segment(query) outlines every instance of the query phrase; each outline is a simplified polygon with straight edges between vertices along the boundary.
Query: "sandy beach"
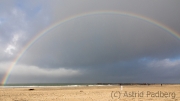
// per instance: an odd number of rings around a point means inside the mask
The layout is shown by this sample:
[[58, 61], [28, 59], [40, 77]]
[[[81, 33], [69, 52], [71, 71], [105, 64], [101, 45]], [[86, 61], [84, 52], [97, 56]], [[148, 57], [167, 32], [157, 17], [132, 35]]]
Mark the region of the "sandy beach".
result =
[[73, 87], [44, 87], [18, 88], [14, 88], [0, 87], [0, 101], [180, 101], [180, 85], [162, 85], [164, 86], [158, 85], [122, 85], [124, 86], [116, 85], [118, 86], [112, 85], [114, 86], [93, 86]]

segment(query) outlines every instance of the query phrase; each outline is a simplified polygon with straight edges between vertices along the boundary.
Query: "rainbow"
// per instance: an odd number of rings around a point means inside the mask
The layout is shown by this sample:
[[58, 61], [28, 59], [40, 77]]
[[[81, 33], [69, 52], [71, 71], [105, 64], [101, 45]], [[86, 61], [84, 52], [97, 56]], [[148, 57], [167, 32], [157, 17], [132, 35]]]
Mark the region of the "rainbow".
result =
[[51, 25], [45, 29], [41, 31], [28, 42], [24, 47], [18, 54], [16, 58], [14, 59], [12, 63], [8, 68], [8, 69], [3, 78], [1, 82], [1, 84], [6, 84], [6, 82], [7, 82], [12, 70], [13, 70], [13, 68], [22, 56], [26, 51], [27, 50], [39, 39], [44, 35], [46, 34], [54, 28], [62, 24], [68, 22], [66, 21], [70, 21], [78, 18], [87, 16], [91, 15], [104, 14], [110, 14], [126, 16], [133, 17], [150, 23], [157, 26], [157, 27], [161, 28], [169, 33], [180, 40], [180, 34], [179, 34], [175, 31], [169, 27], [159, 22], [145, 16], [136, 14], [131, 12], [115, 11], [92, 11], [94, 12], [83, 13], [68, 17], [55, 23]]

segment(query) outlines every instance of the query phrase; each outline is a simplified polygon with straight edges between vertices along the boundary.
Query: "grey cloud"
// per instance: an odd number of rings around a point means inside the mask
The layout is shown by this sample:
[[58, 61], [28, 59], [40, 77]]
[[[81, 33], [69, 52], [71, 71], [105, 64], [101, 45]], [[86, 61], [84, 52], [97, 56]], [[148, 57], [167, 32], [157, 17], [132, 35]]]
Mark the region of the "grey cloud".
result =
[[179, 25], [179, 18], [180, 14], [179, 7], [178, 5], [179, 1], [159, 0], [138, 0], [134, 1], [124, 0], [113, 0], [109, 1], [103, 0], [94, 1], [90, 0], [83, 1], [79, 0], [75, 1], [63, 1], [51, 0], [53, 1], [48, 4], [52, 7], [53, 11], [52, 11], [56, 21], [60, 19], [65, 18], [68, 16], [76, 15], [80, 13], [90, 12], [92, 11], [111, 10], [118, 11], [131, 12], [136, 14], [143, 15], [156, 20], [165, 24], [166, 24], [176, 30], [179, 31], [179, 28], [176, 26]]
[[[46, 13], [49, 13], [45, 11], [49, 11], [46, 9], [48, 8], [44, 9], [46, 2], [41, 4], [41, 8], [42, 7], [40, 11], [33, 15], [32, 13], [35, 12], [36, 9], [34, 8], [40, 7], [38, 6], [40, 2], [41, 1], [37, 2], [29, 1], [29, 3], [18, 1], [7, 1], [3, 0], [2, 2], [1, 0], [1, 6], [2, 4], [0, 11], [1, 15], [0, 16], [0, 20], [4, 20], [3, 21], [0, 25], [0, 46], [1, 48], [0, 52], [1, 52], [0, 56], [0, 60], [3, 61], [10, 61], [17, 56], [17, 55], [21, 50], [25, 44], [41, 30], [45, 27], [51, 22], [49, 18], [50, 16]], [[16, 48], [14, 49], [16, 50], [12, 50], [13, 55], [11, 56], [8, 54], [7, 54], [4, 52], [9, 45], [11, 45]], [[19, 38], [15, 43], [13, 40], [14, 35], [18, 35], [19, 37]], [[23, 7], [28, 7], [25, 9], [23, 9]], [[35, 9], [34, 11], [31, 11], [31, 9]], [[32, 14], [34, 17], [34, 18], [31, 16]], [[31, 17], [31, 19], [27, 18], [30, 17]], [[36, 22], [38, 21], [39, 23]], [[21, 4], [18, 4], [19, 3]]]
[[108, 63], [121, 61], [125, 61], [137, 58], [149, 57], [158, 58], [174, 57], [178, 55], [180, 50], [179, 43], [176, 38], [175, 38], [166, 31], [159, 28], [159, 27], [141, 20], [131, 17], [126, 17], [118, 15], [94, 15], [90, 16], [79, 18], [68, 22], [61, 25], [49, 32], [33, 44], [31, 47], [24, 55], [21, 59], [22, 63], [29, 63], [33, 65], [52, 67], [53, 65], [58, 66], [73, 66], [92, 65]]
[[[47, 75], [46, 79], [42, 78], [46, 75], [38, 71], [37, 74], [29, 75], [19, 74], [13, 74], [13, 75], [9, 82], [40, 82], [57, 82], [103, 82], [174, 82], [178, 82], [179, 77], [178, 66], [171, 68], [165, 68], [161, 64], [161, 68], [149, 67], [148, 63], [153, 61], [153, 59], [157, 61], [165, 59], [176, 59], [179, 57], [180, 47], [180, 40], [169, 34], [169, 32], [155, 25], [133, 17], [107, 14], [103, 14], [101, 15], [92, 15], [78, 18], [64, 23], [53, 29], [34, 43], [22, 56], [17, 65], [35, 66], [43, 70], [51, 69], [56, 71], [60, 68], [73, 69], [81, 70], [82, 75], [71, 76], [67, 77], [55, 77], [52, 75]], [[43, 1], [30, 1], [26, 3], [18, 2], [4, 1], [4, 7], [0, 0], [0, 11], [1, 15], [0, 18], [9, 18], [10, 22], [7, 23], [3, 22], [4, 26], [0, 25], [0, 33], [2, 33], [0, 39], [0, 63], [11, 60], [18, 55], [17, 54], [36, 34], [45, 29], [50, 25], [68, 17], [88, 12], [105, 10], [131, 12], [138, 15], [146, 16], [159, 22], [169, 27], [178, 32], [180, 32], [179, 28], [180, 24], [179, 15], [180, 17], [179, 8], [179, 1], [159, 0], [138, 0], [134, 1], [120, 0], [113, 0], [109, 1], [101, 0], [95, 1], [89, 0], [83, 1], [79, 0], [73, 1], [63, 1], [59, 0]], [[7, 44], [10, 43], [15, 32], [20, 30], [22, 30], [26, 32], [17, 45], [18, 49], [13, 57], [8, 57], [4, 55], [3, 51]], [[24, 21], [27, 25], [25, 27], [20, 18], [12, 16], [12, 9], [16, 8], [20, 14], [25, 14]], [[19, 8], [16, 5], [20, 3]], [[24, 5], [25, 9], [21, 9]], [[36, 15], [31, 14], [36, 12]], [[15, 28], [11, 27], [15, 25]], [[143, 61], [147, 59], [149, 61]], [[2, 71], [0, 75], [3, 75]]]
[[[167, 68], [166, 68], [162, 65], [157, 68], [147, 66], [148, 63], [152, 62], [152, 60], [150, 61], [140, 61], [132, 60], [134, 61], [122, 62], [121, 62], [113, 64], [103, 65], [92, 69], [91, 67], [90, 72], [88, 71], [85, 77], [81, 78], [84, 80], [86, 81], [90, 80], [96, 82], [104, 82], [127, 83], [138, 83], [136, 82], [145, 83], [179, 83], [178, 78], [180, 77], [179, 72], [178, 64], [178, 66], [170, 66]], [[87, 78], [85, 79], [82, 78]]]
[[[76, 75], [77, 74], [74, 75], [67, 70], [66, 72], [60, 71], [57, 69], [53, 70], [52, 68], [51, 70], [45, 69], [41, 69], [37, 67], [32, 66], [16, 65], [9, 78], [8, 83], [14, 83], [12, 82], [21, 83], [48, 83], [52, 82], [59, 83], [78, 83], [76, 82], [83, 83], [98, 83], [105, 82], [110, 83], [108, 82], [115, 83], [165, 83], [180, 83], [177, 81], [179, 78], [179, 70], [178, 65], [176, 66], [170, 66], [167, 68], [163, 67], [163, 63], [162, 65], [157, 65], [160, 67], [153, 67], [146, 64], [153, 63], [153, 60], [143, 61], [131, 60], [133, 61], [124, 61], [116, 63], [103, 64], [103, 65], [90, 66], [86, 67], [84, 66], [79, 69], [74, 71], [79, 71], [80, 74]], [[157, 60], [157, 63], [160, 63], [165, 60]], [[59, 73], [59, 76], [55, 74]], [[64, 77], [63, 74], [67, 74]], [[172, 64], [175, 62], [171, 62]], [[51, 71], [49, 72], [45, 72], [47, 71]]]
[[[82, 71], [80, 70], [71, 69], [67, 69], [62, 67], [58, 69], [43, 69], [36, 66], [20, 65], [15, 65], [12, 69], [10, 74], [7, 74], [5, 75], [6, 71], [9, 70], [8, 66], [11, 66], [12, 63], [0, 63], [0, 69], [1, 69], [0, 73], [1, 77], [0, 79], [1, 81], [4, 77], [5, 76], [8, 75], [7, 83], [36, 83], [34, 82], [38, 83], [45, 82], [45, 83], [50, 82], [56, 82], [57, 80], [57, 84], [59, 82], [63, 82], [62, 79], [65, 79], [80, 76]], [[41, 82], [37, 82], [40, 80], [41, 78]]]

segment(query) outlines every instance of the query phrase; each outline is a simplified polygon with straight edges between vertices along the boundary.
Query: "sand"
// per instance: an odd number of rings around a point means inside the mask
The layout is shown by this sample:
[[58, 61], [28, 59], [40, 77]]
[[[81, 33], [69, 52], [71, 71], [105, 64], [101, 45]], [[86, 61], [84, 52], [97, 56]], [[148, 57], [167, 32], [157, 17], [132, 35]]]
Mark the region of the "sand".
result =
[[[121, 86], [115, 85], [117, 86], [101, 86], [73, 87], [45, 87], [25, 88], [6, 88], [0, 87], [0, 101], [180, 101], [180, 85], [162, 85], [164, 86], [158, 85], [149, 85], [151, 86], [145, 85], [125, 85]], [[30, 89], [35, 89], [33, 90], [28, 90]]]

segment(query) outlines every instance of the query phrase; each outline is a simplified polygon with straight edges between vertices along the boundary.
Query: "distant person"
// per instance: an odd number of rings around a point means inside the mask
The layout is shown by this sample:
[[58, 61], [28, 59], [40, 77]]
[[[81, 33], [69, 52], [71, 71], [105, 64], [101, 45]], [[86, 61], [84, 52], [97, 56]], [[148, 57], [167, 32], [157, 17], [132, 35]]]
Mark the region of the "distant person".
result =
[[162, 87], [162, 84], [161, 85]]

